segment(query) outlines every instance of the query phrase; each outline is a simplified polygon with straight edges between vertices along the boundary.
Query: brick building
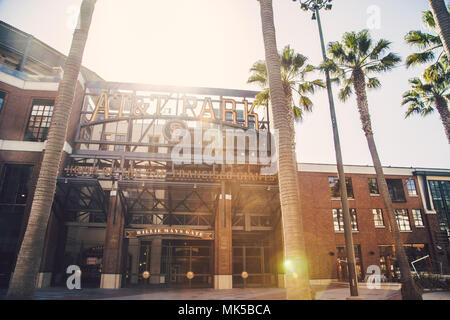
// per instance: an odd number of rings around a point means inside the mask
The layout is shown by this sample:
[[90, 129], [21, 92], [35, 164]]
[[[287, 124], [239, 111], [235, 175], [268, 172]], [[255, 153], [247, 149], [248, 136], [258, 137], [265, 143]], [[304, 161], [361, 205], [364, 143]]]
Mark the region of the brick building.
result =
[[[433, 181], [447, 181], [450, 170], [436, 170], [426, 169], [385, 167], [384, 171], [396, 214], [397, 221], [410, 262], [427, 255], [431, 257], [417, 264], [418, 269], [437, 272], [448, 270], [448, 250], [444, 242], [447, 236], [448, 222], [441, 213], [437, 214], [435, 207], [426, 207], [427, 199], [433, 199], [440, 204], [436, 194], [432, 195], [429, 189], [425, 191], [423, 178], [428, 176], [427, 184]], [[312, 267], [312, 278], [346, 278], [345, 259], [343, 225], [337, 179], [337, 170], [335, 165], [310, 164], [299, 164], [299, 179], [301, 191], [302, 214], [304, 218], [306, 239]], [[367, 166], [345, 166], [349, 202], [352, 218], [353, 237], [358, 271], [360, 279], [364, 279], [367, 268], [371, 265], [378, 265], [388, 281], [396, 277], [393, 244], [393, 236], [388, 217], [386, 215], [383, 202], [378, 190], [374, 168]]]
[[[282, 286], [283, 264], [279, 199], [276, 176], [260, 176], [261, 165], [250, 163], [249, 157], [259, 150], [237, 144], [232, 157], [243, 154], [246, 161], [237, 165], [197, 164], [176, 163], [170, 156], [174, 148], [173, 133], [180, 129], [192, 132], [193, 140], [198, 129], [254, 129], [259, 140], [270, 130], [270, 116], [266, 111], [251, 108], [255, 91], [203, 88], [187, 88], [106, 82], [89, 69], [81, 68], [51, 216], [47, 232], [38, 286], [64, 285], [66, 266], [74, 264], [82, 267], [83, 285], [110, 288], [138, 285], [191, 286], [226, 288], [241, 286]], [[7, 286], [27, 223], [31, 203], [65, 56], [31, 36], [5, 23], [0, 23], [0, 285]], [[385, 171], [410, 262], [429, 255], [416, 265], [418, 271], [448, 272], [448, 239], [450, 203], [450, 169], [402, 168], [386, 167]], [[343, 227], [335, 165], [299, 164], [301, 202], [310, 272], [313, 279], [346, 279]], [[397, 278], [392, 233], [378, 192], [373, 167], [346, 166], [359, 274], [362, 281], [370, 264], [379, 266], [388, 282]]]

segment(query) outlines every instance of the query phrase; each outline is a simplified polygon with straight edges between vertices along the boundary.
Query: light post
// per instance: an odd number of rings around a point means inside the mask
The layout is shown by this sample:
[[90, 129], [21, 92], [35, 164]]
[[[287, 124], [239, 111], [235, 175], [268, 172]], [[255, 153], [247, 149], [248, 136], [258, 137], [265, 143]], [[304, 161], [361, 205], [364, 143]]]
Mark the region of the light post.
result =
[[[347, 190], [341, 150], [333, 96], [329, 71], [325, 70], [326, 83], [328, 95], [330, 113], [332, 125], [338, 174], [344, 224], [344, 232], [347, 256], [347, 263], [351, 296], [358, 296], [358, 286], [357, 282], [355, 256], [352, 235], [352, 228], [347, 196]], [[300, 0], [300, 6], [303, 11], [307, 11], [309, 10], [313, 12], [312, 19], [317, 20], [320, 38], [322, 52], [324, 63], [329, 59], [327, 59], [320, 17], [319, 10], [324, 9], [328, 11], [332, 9], [332, 0]]]

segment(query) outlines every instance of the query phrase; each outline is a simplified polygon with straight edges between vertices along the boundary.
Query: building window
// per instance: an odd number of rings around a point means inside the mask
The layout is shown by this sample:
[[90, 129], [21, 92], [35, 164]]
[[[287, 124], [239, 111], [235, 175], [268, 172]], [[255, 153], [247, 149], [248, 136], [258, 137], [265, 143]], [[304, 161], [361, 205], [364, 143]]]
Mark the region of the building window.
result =
[[417, 192], [415, 182], [413, 179], [406, 179], [406, 184], [409, 196], [417, 196]]
[[409, 218], [408, 211], [407, 209], [395, 209], [395, 216], [399, 230], [402, 231], [411, 231], [411, 227]]
[[[342, 209], [332, 209], [333, 218], [334, 224], [334, 230], [337, 231], [344, 231], [344, 222]], [[358, 226], [356, 210], [354, 209], [350, 209], [351, 223], [352, 227], [352, 231], [358, 231]]]
[[422, 217], [421, 210], [419, 209], [412, 209], [412, 214], [414, 222], [415, 227], [424, 227], [424, 225]]
[[402, 181], [401, 179], [386, 179], [391, 199], [394, 202], [406, 202], [406, 200], [403, 186]]
[[[339, 178], [335, 177], [329, 177], [329, 181], [331, 197], [334, 198], [340, 198]], [[354, 198], [352, 183], [352, 182], [351, 178], [346, 178], [346, 180], [347, 194], [348, 198]]]
[[5, 101], [6, 95], [6, 93], [2, 91], [0, 91], [0, 113], [2, 109]]
[[374, 220], [375, 227], [384, 227], [384, 222], [383, 218], [382, 209], [372, 209]]
[[38, 99], [34, 99], [32, 104], [32, 108], [27, 127], [24, 139], [26, 141], [33, 141], [42, 142], [46, 140], [51, 121], [53, 110], [54, 100]]
[[[341, 247], [336, 247], [337, 253], [337, 276], [340, 281], [348, 281], [348, 275], [347, 256], [345, 247], [339, 246]], [[361, 255], [361, 245], [354, 245], [354, 249], [356, 268], [356, 273], [359, 281], [363, 281], [364, 277], [363, 276], [362, 262]]]
[[376, 178], [368, 178], [368, 182], [369, 190], [371, 195], [379, 195], [379, 191], [378, 187], [377, 180]]
[[430, 191], [432, 198], [433, 204], [436, 211], [441, 231], [442, 230], [446, 230], [450, 228], [450, 181], [444, 180], [433, 180], [429, 182]]
[[16, 260], [16, 252], [25, 211], [29, 190], [31, 176], [33, 167], [29, 165], [5, 164], [1, 170], [0, 181], [0, 272], [0, 285], [7, 284]]

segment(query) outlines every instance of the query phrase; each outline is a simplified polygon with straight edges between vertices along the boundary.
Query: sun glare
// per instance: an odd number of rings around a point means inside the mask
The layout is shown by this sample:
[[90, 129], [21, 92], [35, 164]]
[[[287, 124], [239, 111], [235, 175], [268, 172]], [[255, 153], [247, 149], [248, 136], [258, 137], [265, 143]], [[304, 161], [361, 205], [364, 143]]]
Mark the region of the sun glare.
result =
[[[86, 63], [95, 67], [96, 70], [105, 70], [100, 75], [110, 81], [122, 81], [192, 86], [212, 86], [211, 79], [215, 70], [235, 64], [238, 59], [234, 56], [241, 48], [232, 49], [229, 45], [232, 37], [240, 38], [234, 34], [234, 29], [239, 27], [239, 23], [231, 20], [227, 24], [222, 17], [233, 14], [232, 8], [203, 1], [195, 1], [195, 6], [189, 1], [174, 1], [168, 2], [158, 1], [157, 5], [150, 1], [133, 1], [133, 6], [123, 1], [109, 0], [107, 1], [98, 1], [88, 44], [86, 55], [89, 59]], [[249, 61], [241, 68], [245, 74], [248, 69]], [[216, 39], [214, 48], [211, 45], [211, 39]], [[224, 39], [218, 44], [217, 39]], [[96, 54], [91, 54], [94, 49]]]

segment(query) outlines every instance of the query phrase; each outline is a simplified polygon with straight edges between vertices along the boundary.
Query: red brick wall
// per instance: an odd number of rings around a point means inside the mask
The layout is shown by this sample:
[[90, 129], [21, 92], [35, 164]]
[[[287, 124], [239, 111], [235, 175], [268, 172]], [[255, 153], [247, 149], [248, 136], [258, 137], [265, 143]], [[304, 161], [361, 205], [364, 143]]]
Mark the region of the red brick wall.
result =
[[[37, 98], [50, 99], [56, 99], [57, 91], [47, 91], [25, 90], [0, 82], [0, 90], [6, 92], [6, 98], [0, 114], [0, 139], [22, 141], [24, 137], [32, 105], [32, 100]], [[4, 165], [8, 163], [33, 165], [32, 179], [30, 185], [30, 192], [25, 210], [21, 228], [17, 251], [19, 249], [26, 227], [39, 171], [42, 154], [41, 152], [3, 151], [0, 150], [0, 176]], [[79, 82], [77, 86], [71, 115], [69, 119], [69, 123], [66, 141], [73, 147], [83, 100], [84, 90]], [[50, 271], [53, 260], [51, 256], [57, 246], [57, 241], [47, 241], [48, 246], [46, 246], [45, 251], [48, 255], [43, 259], [42, 268], [45, 271]], [[57, 235], [59, 225], [52, 216], [47, 233], [47, 237], [54, 240]], [[60, 173], [67, 158], [67, 154], [63, 153], [60, 168]]]
[[[56, 91], [49, 91], [25, 90], [0, 82], [0, 90], [6, 92], [6, 98], [2, 109], [0, 112], [0, 139], [9, 140], [23, 140], [28, 120], [31, 112], [32, 100], [37, 98], [48, 99], [56, 99], [57, 93]], [[78, 82], [71, 115], [69, 121], [67, 140], [71, 145], [76, 132], [79, 121], [79, 115], [82, 105], [84, 91], [82, 86]]]
[[[305, 238], [310, 264], [311, 278], [337, 278], [337, 272], [337, 255], [336, 246], [345, 246], [344, 234], [334, 231], [332, 208], [341, 208], [341, 200], [332, 200], [330, 193], [328, 177], [337, 177], [336, 173], [306, 172], [299, 172], [299, 177], [301, 197], [301, 205], [304, 224]], [[379, 265], [379, 250], [378, 245], [393, 245], [393, 235], [389, 228], [389, 223], [386, 211], [381, 196], [371, 196], [369, 191], [368, 182], [368, 177], [375, 177], [375, 175], [365, 174], [345, 174], [352, 179], [354, 199], [349, 201], [349, 208], [356, 208], [359, 232], [353, 232], [353, 240], [355, 245], [361, 245], [363, 272], [370, 264]], [[429, 231], [420, 196], [414, 197], [408, 196], [405, 179], [417, 179], [411, 176], [387, 176], [387, 178], [402, 179], [406, 201], [401, 203], [394, 203], [394, 208], [400, 208], [407, 209], [410, 217], [411, 232], [401, 232], [403, 242], [411, 244], [429, 244], [430, 253], [433, 254]], [[375, 228], [372, 211], [375, 207], [383, 209], [384, 228]], [[416, 228], [412, 216], [411, 209], [421, 209], [423, 218], [426, 228]], [[437, 221], [435, 215], [428, 215], [432, 230], [437, 230]], [[416, 187], [419, 194], [417, 180]]]

